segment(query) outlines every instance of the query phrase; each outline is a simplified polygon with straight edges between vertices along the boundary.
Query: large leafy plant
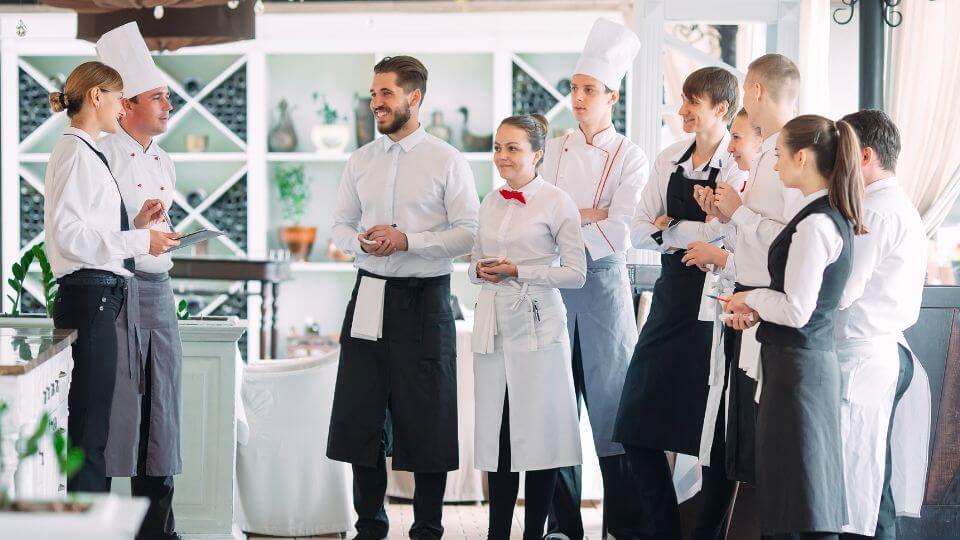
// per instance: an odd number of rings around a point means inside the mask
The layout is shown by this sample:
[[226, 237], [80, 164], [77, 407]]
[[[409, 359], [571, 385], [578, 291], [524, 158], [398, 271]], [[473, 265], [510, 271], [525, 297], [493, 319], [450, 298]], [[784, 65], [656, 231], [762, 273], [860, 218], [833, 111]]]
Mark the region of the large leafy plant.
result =
[[20, 311], [26, 278], [34, 261], [39, 264], [41, 272], [41, 281], [44, 291], [44, 300], [47, 316], [52, 318], [57, 286], [56, 281], [44, 249], [44, 244], [40, 242], [24, 253], [19, 261], [14, 263], [11, 270], [12, 275], [7, 282], [14, 293], [6, 295], [12, 304], [11, 310], [8, 314], [15, 317], [21, 315]]

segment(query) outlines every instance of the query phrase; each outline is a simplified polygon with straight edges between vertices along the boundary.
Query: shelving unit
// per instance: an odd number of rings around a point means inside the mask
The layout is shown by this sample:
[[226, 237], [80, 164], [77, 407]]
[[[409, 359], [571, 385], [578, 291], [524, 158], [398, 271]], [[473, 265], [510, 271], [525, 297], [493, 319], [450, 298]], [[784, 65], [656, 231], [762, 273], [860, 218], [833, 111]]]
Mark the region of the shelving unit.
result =
[[[454, 146], [462, 149], [464, 134], [492, 135], [500, 118], [522, 111], [545, 113], [556, 130], [575, 126], [565, 93], [555, 87], [571, 70], [594, 17], [620, 18], [618, 12], [577, 12], [527, 15], [516, 21], [490, 15], [409, 17], [398, 27], [394, 17], [357, 14], [266, 15], [259, 18], [257, 40], [155, 55], [156, 63], [166, 76], [174, 107], [166, 133], [157, 139], [175, 162], [178, 177], [171, 217], [178, 231], [189, 232], [201, 227], [219, 228], [228, 234], [207, 246], [207, 255], [264, 257], [282, 247], [277, 230], [282, 224], [279, 196], [273, 177], [278, 167], [302, 164], [314, 190], [304, 222], [319, 229], [310, 261], [293, 264], [297, 279], [282, 285], [278, 318], [282, 334], [309, 316], [320, 323], [324, 332], [337, 332], [355, 277], [352, 263], [331, 262], [326, 256], [339, 182], [350, 153], [358, 147], [357, 122], [373, 134], [371, 114], [363, 114], [374, 64], [388, 54], [411, 54], [424, 62], [430, 73], [420, 120], [431, 128], [434, 112], [440, 112]], [[67, 121], [63, 114], [50, 114], [46, 95], [62, 84], [56, 79], [94, 56], [92, 44], [69, 38], [72, 28], [62, 15], [35, 15], [30, 27], [42, 27], [41, 21], [55, 21], [43, 40], [0, 38], [0, 68], [6, 85], [0, 88], [1, 135], [5, 147], [17, 149], [2, 156], [3, 269], [42, 238], [43, 175], [49, 154]], [[260, 300], [253, 294], [258, 284], [224, 283], [214, 291], [178, 281], [174, 290], [200, 314], [236, 314], [249, 319], [252, 328], [259, 325]], [[351, 132], [351, 140], [341, 151], [316, 148], [310, 130], [323, 119], [315, 114], [325, 98]], [[276, 124], [280, 99], [288, 101], [298, 144], [291, 152], [273, 152], [268, 147], [269, 133]], [[492, 150], [466, 153], [481, 197], [503, 184], [494, 167]], [[452, 287], [464, 305], [472, 306], [478, 290], [466, 279], [464, 263], [456, 263]], [[548, 97], [549, 107], [534, 109], [517, 101], [522, 97], [515, 86], [517, 73], [523, 73], [529, 91]], [[42, 294], [35, 279], [27, 283], [27, 308], [40, 311]], [[187, 152], [186, 135], [206, 135], [206, 152]], [[260, 350], [257, 332], [248, 332], [248, 351]], [[532, 19], [544, 24], [542, 30], [529, 31]], [[552, 25], [566, 28], [563, 37], [549, 30]], [[466, 126], [460, 108], [469, 110]]]

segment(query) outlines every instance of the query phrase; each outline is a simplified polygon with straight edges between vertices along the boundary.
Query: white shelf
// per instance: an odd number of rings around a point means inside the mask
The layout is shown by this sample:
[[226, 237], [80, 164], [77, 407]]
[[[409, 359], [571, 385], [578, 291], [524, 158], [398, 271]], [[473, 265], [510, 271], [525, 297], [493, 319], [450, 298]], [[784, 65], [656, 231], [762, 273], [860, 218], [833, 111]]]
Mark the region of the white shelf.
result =
[[[309, 262], [295, 262], [291, 263], [291, 268], [294, 272], [303, 273], [331, 273], [335, 272], [340, 273], [354, 273], [355, 269], [352, 262]], [[469, 266], [468, 263], [454, 263], [454, 272], [465, 272]]]
[[[345, 162], [350, 158], [350, 153], [301, 152], [269, 152], [267, 155], [267, 161], [272, 162]], [[493, 158], [493, 152], [462, 152], [466, 159], [471, 162], [492, 162]]]

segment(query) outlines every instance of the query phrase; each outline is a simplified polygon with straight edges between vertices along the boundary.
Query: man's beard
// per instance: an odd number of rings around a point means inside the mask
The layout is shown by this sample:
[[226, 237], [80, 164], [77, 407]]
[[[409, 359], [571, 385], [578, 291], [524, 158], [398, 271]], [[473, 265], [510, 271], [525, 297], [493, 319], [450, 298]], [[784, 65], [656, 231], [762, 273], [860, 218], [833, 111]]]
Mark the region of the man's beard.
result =
[[401, 109], [394, 109], [393, 111], [394, 119], [390, 124], [382, 128], [378, 128], [382, 134], [388, 135], [398, 131], [409, 121], [411, 114], [409, 106], [405, 106]]

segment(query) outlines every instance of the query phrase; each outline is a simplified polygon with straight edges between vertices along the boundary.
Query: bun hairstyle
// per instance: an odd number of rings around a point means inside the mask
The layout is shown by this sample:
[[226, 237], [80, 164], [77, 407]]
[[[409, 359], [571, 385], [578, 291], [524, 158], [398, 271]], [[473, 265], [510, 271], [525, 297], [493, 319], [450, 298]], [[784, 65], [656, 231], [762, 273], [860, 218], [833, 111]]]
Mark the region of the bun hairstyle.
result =
[[867, 230], [863, 222], [862, 201], [864, 188], [860, 163], [860, 144], [855, 131], [849, 123], [843, 120], [836, 122], [818, 115], [801, 115], [788, 122], [782, 130], [784, 144], [791, 153], [807, 148], [811, 149], [814, 157], [814, 165], [820, 174], [828, 180], [828, 194], [831, 206], [837, 209], [853, 225], [854, 233], [858, 235], [865, 234]]
[[121, 76], [116, 70], [100, 62], [90, 61], [79, 65], [68, 76], [62, 92], [50, 92], [49, 97], [49, 103], [53, 112], [66, 111], [68, 116], [72, 117], [81, 110], [89, 90], [93, 88], [100, 88], [106, 91], [123, 91], [123, 82]]
[[[536, 152], [544, 149], [549, 124], [547, 119], [542, 114], [526, 114], [507, 117], [501, 123], [501, 125], [508, 125], [522, 129], [525, 133], [533, 151]], [[541, 156], [538, 166], [542, 163], [543, 159]]]

